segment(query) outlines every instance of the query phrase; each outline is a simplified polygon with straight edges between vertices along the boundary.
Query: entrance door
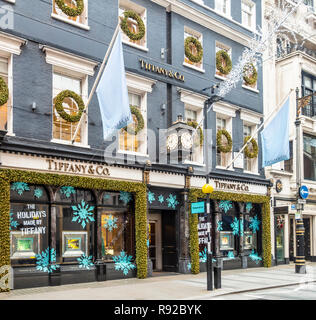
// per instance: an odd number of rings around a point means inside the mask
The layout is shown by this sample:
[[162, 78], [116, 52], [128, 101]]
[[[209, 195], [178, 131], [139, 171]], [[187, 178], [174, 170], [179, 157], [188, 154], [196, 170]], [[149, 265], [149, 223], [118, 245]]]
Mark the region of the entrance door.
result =
[[311, 246], [310, 235], [311, 237], [310, 230], [310, 217], [306, 217], [308, 218], [303, 218], [304, 225], [305, 231], [304, 237], [305, 239], [305, 259], [307, 260], [311, 260]]
[[162, 214], [162, 252], [163, 270], [165, 271], [176, 272], [178, 269], [178, 254], [177, 250], [176, 231], [176, 215], [174, 211], [164, 211]]
[[275, 217], [275, 227], [276, 247], [276, 260], [278, 264], [280, 263], [284, 263], [284, 256], [285, 258], [284, 251], [284, 216], [282, 215], [278, 215], [276, 216]]
[[294, 243], [295, 225], [295, 221], [294, 217], [290, 217], [290, 222], [289, 239], [289, 257], [290, 261], [294, 261], [295, 252], [294, 249]]
[[161, 230], [161, 214], [150, 214], [149, 225], [149, 256], [153, 264], [153, 270], [156, 271], [161, 271], [162, 269], [162, 251]]

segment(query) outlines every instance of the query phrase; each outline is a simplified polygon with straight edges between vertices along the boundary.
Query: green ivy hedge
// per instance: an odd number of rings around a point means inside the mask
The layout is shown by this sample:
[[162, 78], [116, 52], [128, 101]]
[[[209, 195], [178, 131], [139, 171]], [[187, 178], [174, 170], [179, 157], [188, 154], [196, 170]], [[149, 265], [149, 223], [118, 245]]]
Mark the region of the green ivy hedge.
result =
[[136, 245], [136, 254], [137, 276], [140, 280], [147, 277], [147, 189], [145, 184], [141, 183], [102, 179], [65, 175], [8, 169], [2, 169], [0, 172], [0, 258], [0, 268], [4, 265], [10, 265], [10, 188], [11, 182], [17, 182], [21, 181], [32, 184], [48, 185], [59, 186], [70, 185], [76, 188], [105, 190], [110, 191], [123, 191], [135, 194], [135, 223]]
[[[263, 259], [264, 267], [271, 267], [271, 241], [270, 218], [270, 197], [268, 196], [251, 195], [217, 191], [216, 191], [209, 195], [212, 200], [227, 200], [239, 202], [251, 202], [253, 203], [262, 204], [262, 244], [263, 252], [262, 257]], [[191, 264], [191, 271], [193, 274], [197, 274], [200, 272], [199, 265], [199, 252], [198, 229], [197, 227], [198, 223], [198, 215], [194, 214], [190, 214], [190, 221], [189, 219], [190, 226], [190, 242]], [[189, 196], [189, 202], [196, 202], [200, 199], [206, 198], [206, 196], [201, 189], [190, 189]], [[190, 206], [189, 211], [191, 213], [191, 204]]]

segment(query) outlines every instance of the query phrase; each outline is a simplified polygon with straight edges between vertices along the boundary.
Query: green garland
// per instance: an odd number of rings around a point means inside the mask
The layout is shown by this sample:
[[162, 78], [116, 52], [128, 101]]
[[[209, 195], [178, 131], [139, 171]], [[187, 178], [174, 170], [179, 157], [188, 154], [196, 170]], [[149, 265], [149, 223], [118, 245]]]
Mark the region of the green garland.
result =
[[[253, 151], [251, 153], [248, 147], [248, 143], [244, 150], [245, 156], [248, 158], [256, 158], [258, 156], [259, 148], [257, 143], [255, 139], [251, 139], [250, 143], [251, 141]], [[244, 145], [250, 140], [251, 136], [246, 136], [244, 140]]]
[[[216, 141], [217, 143], [217, 147], [219, 152], [227, 153], [231, 151], [232, 149], [232, 140], [231, 136], [227, 130], [225, 129], [220, 129], [222, 130], [218, 130], [217, 135]], [[227, 139], [227, 146], [223, 146], [221, 140], [223, 134]]]
[[67, 5], [66, 5], [64, 0], [55, 0], [55, 1], [58, 6], [62, 11], [64, 13], [68, 16], [73, 17], [79, 16], [83, 13], [84, 7], [84, 0], [75, 0], [77, 4], [77, 7], [75, 8], [71, 8]]
[[[271, 241], [270, 218], [270, 196], [250, 195], [239, 193], [235, 193], [216, 191], [209, 195], [212, 200], [227, 200], [246, 203], [249, 202], [260, 204], [262, 204], [262, 243], [263, 253], [262, 255], [263, 259], [264, 267], [271, 267]], [[191, 264], [191, 272], [195, 274], [199, 273], [199, 246], [197, 224], [198, 226], [198, 215], [194, 214], [190, 214], [190, 242]], [[188, 199], [190, 203], [196, 202], [200, 199], [204, 199], [206, 196], [201, 189], [190, 189], [189, 195]]]
[[0, 106], [4, 105], [8, 100], [9, 98], [9, 91], [8, 87], [6, 83], [2, 77], [0, 77]]
[[195, 121], [187, 121], [187, 124], [192, 127], [196, 129], [198, 127], [199, 132], [200, 142], [200, 146], [203, 146], [204, 137], [203, 132], [203, 130], [200, 125], [199, 128], [198, 125], [199, 124]]
[[[256, 69], [254, 65], [253, 64], [249, 64], [244, 67], [244, 74], [243, 78], [246, 84], [250, 85], [254, 85], [257, 81], [258, 77], [258, 74]], [[247, 76], [246, 73], [249, 69], [250, 67], [252, 70], [252, 76], [250, 77]]]
[[[55, 99], [55, 106], [56, 110], [61, 117], [62, 118], [68, 122], [78, 122], [80, 119], [84, 110], [85, 110], [85, 105], [82, 99], [79, 95], [72, 91], [68, 90], [63, 90], [65, 91], [60, 92]], [[63, 104], [64, 99], [68, 97], [74, 99], [77, 104], [78, 108], [78, 113], [75, 115], [71, 115], [67, 113], [64, 109]]]
[[[221, 73], [225, 75], [229, 74], [232, 69], [232, 62], [230, 57], [228, 53], [224, 50], [221, 50], [216, 53], [216, 67], [220, 72]], [[223, 58], [226, 62], [226, 66], [223, 66], [222, 61]]]
[[[203, 48], [200, 42], [200, 41], [193, 37], [187, 37], [185, 40], [185, 46], [184, 44], [185, 50], [185, 54], [186, 56], [191, 62], [198, 63], [202, 60], [203, 54]], [[195, 55], [192, 54], [190, 48], [190, 47], [192, 44], [196, 47], [197, 51], [197, 54]]]
[[134, 106], [130, 106], [131, 112], [133, 116], [134, 114], [137, 120], [137, 125], [135, 129], [136, 130], [133, 130], [128, 126], [123, 129], [130, 134], [135, 135], [137, 135], [140, 131], [144, 129], [144, 119], [141, 112], [138, 107]]
[[[123, 32], [132, 40], [137, 41], [141, 40], [144, 36], [146, 31], [144, 23], [140, 16], [135, 12], [130, 10], [124, 12], [124, 20], [123, 18], [120, 25]], [[127, 24], [128, 18], [130, 18], [136, 21], [138, 25], [139, 30], [138, 33], [131, 32], [128, 27], [128, 22]]]
[[4, 265], [10, 265], [10, 183], [21, 181], [32, 184], [60, 186], [70, 185], [76, 188], [105, 190], [110, 191], [123, 191], [135, 194], [135, 224], [136, 246], [136, 254], [137, 276], [140, 280], [147, 277], [147, 188], [145, 184], [141, 183], [83, 177], [69, 175], [65, 175], [8, 169], [2, 169], [0, 172], [0, 258], [0, 268]]

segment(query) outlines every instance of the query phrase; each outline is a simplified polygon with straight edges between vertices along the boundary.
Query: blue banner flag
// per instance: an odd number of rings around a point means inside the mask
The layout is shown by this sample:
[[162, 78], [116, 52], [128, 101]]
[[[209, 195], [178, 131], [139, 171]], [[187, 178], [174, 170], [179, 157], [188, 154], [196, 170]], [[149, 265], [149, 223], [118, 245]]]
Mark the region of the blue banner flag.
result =
[[125, 71], [123, 52], [121, 37], [121, 33], [119, 31], [107, 63], [96, 90], [100, 108], [103, 127], [103, 135], [105, 140], [114, 130], [116, 130], [123, 128], [133, 122], [129, 102]]
[[262, 151], [262, 167], [270, 166], [273, 164], [290, 158], [289, 135], [289, 110], [290, 102], [289, 97], [276, 115], [272, 120], [265, 128], [261, 133]]

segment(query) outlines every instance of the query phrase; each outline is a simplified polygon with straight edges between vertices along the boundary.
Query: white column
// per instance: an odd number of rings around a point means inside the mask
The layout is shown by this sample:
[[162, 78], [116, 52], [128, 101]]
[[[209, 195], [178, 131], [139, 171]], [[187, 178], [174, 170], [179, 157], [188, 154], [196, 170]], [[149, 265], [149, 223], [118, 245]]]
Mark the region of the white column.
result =
[[312, 225], [311, 230], [312, 235], [311, 248], [311, 254], [314, 258], [316, 255], [316, 216], [312, 216], [312, 222], [311, 220]]

